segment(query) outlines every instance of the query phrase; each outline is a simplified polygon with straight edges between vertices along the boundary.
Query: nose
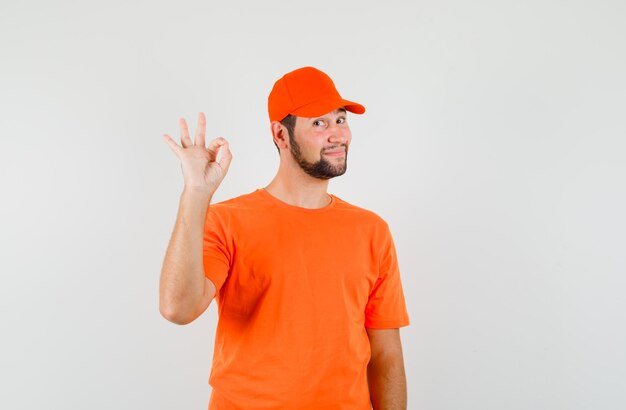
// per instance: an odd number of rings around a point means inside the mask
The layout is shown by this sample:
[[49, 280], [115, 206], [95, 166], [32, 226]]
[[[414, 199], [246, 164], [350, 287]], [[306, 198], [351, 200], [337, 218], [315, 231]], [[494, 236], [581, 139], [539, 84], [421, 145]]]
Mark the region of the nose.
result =
[[329, 136], [328, 138], [329, 142], [340, 143], [342, 144], [348, 141], [350, 132], [346, 125], [342, 126], [336, 123], [332, 123], [328, 128]]

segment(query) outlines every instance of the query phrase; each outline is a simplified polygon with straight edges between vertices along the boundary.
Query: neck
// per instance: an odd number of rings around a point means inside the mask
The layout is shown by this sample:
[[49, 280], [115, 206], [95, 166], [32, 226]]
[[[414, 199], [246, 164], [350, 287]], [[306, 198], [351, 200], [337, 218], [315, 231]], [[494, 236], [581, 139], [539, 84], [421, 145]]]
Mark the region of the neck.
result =
[[312, 177], [307, 174], [296, 164], [289, 166], [281, 162], [279, 169], [275, 177], [265, 188], [269, 193], [278, 199], [288, 204], [295, 206], [312, 209], [326, 207], [330, 202], [330, 197], [327, 192], [329, 180], [324, 180]]

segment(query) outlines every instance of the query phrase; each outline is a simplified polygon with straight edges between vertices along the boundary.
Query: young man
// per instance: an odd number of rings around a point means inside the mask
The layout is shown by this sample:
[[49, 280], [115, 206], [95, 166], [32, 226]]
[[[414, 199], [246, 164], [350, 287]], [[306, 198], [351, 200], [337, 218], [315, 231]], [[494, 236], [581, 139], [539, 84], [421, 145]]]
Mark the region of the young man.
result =
[[[215, 296], [218, 306], [218, 322], [209, 384], [213, 387], [208, 409], [357, 409], [406, 409], [406, 382], [399, 328], [409, 325], [394, 243], [387, 223], [377, 214], [351, 204], [327, 192], [329, 179], [345, 173], [351, 137], [346, 113], [364, 114], [364, 106], [341, 97], [330, 77], [314, 67], [305, 67], [289, 72], [276, 81], [267, 101], [271, 132], [280, 156], [278, 173], [266, 187], [216, 204], [210, 200], [229, 169], [232, 156], [226, 139], [216, 137], [205, 148], [205, 117], [201, 112], [193, 144], [184, 119], [180, 119], [182, 147], [165, 135], [166, 142], [181, 160], [185, 183], [176, 224], [161, 271], [160, 310], [164, 317], [177, 324], [188, 324], [202, 314]], [[221, 161], [215, 161], [220, 149]]]

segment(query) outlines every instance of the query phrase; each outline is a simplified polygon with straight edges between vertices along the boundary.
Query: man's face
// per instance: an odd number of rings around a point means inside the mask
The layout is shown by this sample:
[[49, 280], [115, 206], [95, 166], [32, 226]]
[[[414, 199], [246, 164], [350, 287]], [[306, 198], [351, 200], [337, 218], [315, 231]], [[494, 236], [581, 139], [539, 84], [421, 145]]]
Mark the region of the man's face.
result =
[[321, 116], [309, 118], [303, 117], [297, 117], [294, 129], [294, 139], [290, 134], [290, 151], [294, 159], [307, 174], [318, 179], [328, 179], [345, 174], [347, 167], [347, 161], [348, 147], [351, 141], [351, 132], [347, 123], [346, 112], [342, 107], [334, 111]]

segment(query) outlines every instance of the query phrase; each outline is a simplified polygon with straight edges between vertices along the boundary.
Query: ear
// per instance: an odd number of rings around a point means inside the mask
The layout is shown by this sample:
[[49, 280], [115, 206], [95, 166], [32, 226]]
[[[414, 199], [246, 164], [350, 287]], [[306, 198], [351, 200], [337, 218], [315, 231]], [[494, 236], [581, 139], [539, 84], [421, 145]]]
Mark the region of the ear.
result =
[[282, 149], [284, 148], [288, 148], [288, 142], [287, 144], [288, 136], [288, 132], [286, 128], [278, 121], [272, 121], [270, 125], [272, 135], [274, 141], [278, 147]]

